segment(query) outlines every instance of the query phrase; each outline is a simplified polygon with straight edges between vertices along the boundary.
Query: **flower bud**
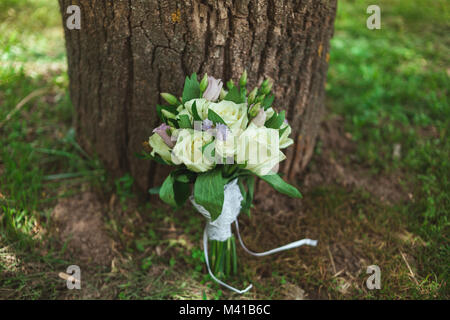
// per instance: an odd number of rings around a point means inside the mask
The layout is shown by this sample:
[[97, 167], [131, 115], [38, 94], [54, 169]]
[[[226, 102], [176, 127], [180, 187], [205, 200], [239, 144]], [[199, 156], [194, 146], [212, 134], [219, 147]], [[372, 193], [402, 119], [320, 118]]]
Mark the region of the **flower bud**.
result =
[[222, 81], [220, 79], [216, 79], [213, 77], [208, 77], [208, 84], [206, 90], [203, 94], [203, 98], [210, 101], [214, 102], [218, 99], [222, 89], [223, 85]]
[[256, 98], [257, 103], [258, 102], [263, 102], [264, 98], [265, 100], [266, 95], [264, 94], [260, 95]]
[[208, 76], [205, 72], [205, 74], [203, 78], [200, 83], [200, 90], [202, 93], [207, 89], [208, 83]]
[[177, 117], [174, 114], [165, 109], [162, 109], [161, 111], [163, 115], [167, 118], [171, 119], [175, 119]]
[[153, 130], [153, 133], [157, 133], [164, 141], [167, 146], [171, 148], [173, 148], [175, 144], [172, 140], [170, 136], [168, 134], [168, 130], [170, 130], [170, 127], [167, 125], [163, 123], [158, 127]]
[[234, 86], [234, 82], [230, 79], [227, 83], [227, 87], [230, 91]]
[[226, 96], [228, 93], [227, 91], [222, 88], [219, 98], [221, 99], [219, 100], [223, 100]]
[[272, 88], [273, 84], [273, 82], [269, 81], [268, 80], [267, 86], [266, 84], [263, 88], [262, 86], [262, 91], [265, 95], [269, 94]]
[[169, 93], [162, 93], [160, 94], [163, 99], [171, 105], [177, 105], [178, 103], [178, 101], [176, 97]]
[[255, 100], [257, 94], [257, 90], [259, 89], [255, 88], [254, 88], [252, 92], [249, 94], [248, 99], [248, 104], [253, 104], [253, 103]]
[[250, 112], [249, 112], [251, 117], [253, 117], [257, 116], [257, 115], [261, 109], [261, 103], [257, 102], [259, 103], [257, 103], [251, 107]]
[[245, 87], [247, 83], [247, 72], [245, 69], [240, 79], [240, 85], [241, 87]]
[[258, 113], [256, 115], [251, 122], [253, 124], [257, 126], [257, 127], [261, 127], [264, 126], [266, 119], [266, 114], [263, 109], [259, 109]]

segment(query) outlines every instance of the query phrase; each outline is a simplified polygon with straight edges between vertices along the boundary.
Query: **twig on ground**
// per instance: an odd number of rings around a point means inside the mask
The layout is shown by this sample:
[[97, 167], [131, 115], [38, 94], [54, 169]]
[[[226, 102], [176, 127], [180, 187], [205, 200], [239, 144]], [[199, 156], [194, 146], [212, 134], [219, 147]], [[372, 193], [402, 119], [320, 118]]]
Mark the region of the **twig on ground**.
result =
[[328, 253], [329, 255], [333, 270], [333, 274], [336, 274], [337, 273], [333, 257], [330, 249], [328, 245], [327, 247]]
[[79, 284], [80, 282], [81, 281], [77, 279], [72, 276], [65, 273], [60, 272], [58, 275], [61, 279], [68, 281], [75, 282], [75, 284]]
[[23, 99], [16, 105], [14, 109], [9, 112], [6, 117], [1, 123], [0, 121], [0, 129], [4, 126], [6, 122], [10, 120], [14, 114], [15, 114], [25, 105], [31, 100], [45, 93], [50, 89], [47, 88], [42, 88], [36, 90], [32, 92]]
[[419, 284], [414, 274], [414, 273], [411, 268], [403, 252], [400, 251], [402, 257], [406, 264], [408, 269], [409, 269], [410, 275], [413, 279], [415, 281], [416, 285], [420, 285]]
[[333, 277], [333, 278], [337, 277], [345, 271], [345, 269], [341, 269], [341, 270], [334, 274]]

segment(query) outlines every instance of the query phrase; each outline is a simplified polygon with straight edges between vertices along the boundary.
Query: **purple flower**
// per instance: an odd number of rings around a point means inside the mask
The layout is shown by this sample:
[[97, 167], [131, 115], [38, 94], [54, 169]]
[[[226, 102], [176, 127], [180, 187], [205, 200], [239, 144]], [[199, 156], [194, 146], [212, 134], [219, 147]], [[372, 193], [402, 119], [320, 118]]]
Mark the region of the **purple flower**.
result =
[[157, 133], [163, 140], [166, 144], [168, 146], [171, 148], [173, 148], [175, 144], [174, 143], [171, 138], [166, 131], [171, 127], [164, 123], [158, 127], [153, 130], [153, 133]]
[[212, 128], [213, 124], [212, 120], [206, 119], [202, 122], [202, 130], [205, 131], [206, 131]]
[[204, 93], [203, 94], [203, 98], [210, 101], [214, 102], [219, 98], [223, 85], [222, 81], [219, 79], [215, 79], [214, 77], [208, 76], [208, 85]]
[[221, 140], [222, 141], [226, 141], [228, 133], [228, 128], [226, 125], [219, 123], [217, 123], [216, 126], [216, 135], [217, 139]]
[[255, 117], [251, 122], [252, 123], [258, 127], [260, 127], [264, 126], [266, 119], [266, 114], [264, 110], [264, 109], [261, 108], [258, 113]]

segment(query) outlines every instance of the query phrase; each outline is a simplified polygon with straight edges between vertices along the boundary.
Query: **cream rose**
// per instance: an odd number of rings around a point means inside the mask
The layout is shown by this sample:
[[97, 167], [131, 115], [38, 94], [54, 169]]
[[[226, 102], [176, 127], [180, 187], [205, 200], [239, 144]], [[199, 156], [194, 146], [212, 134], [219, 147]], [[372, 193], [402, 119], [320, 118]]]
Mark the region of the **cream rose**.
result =
[[185, 164], [187, 168], [195, 172], [204, 172], [210, 170], [214, 165], [214, 158], [211, 156], [207, 156], [208, 150], [214, 147], [213, 143], [210, 144], [211, 148], [207, 148], [204, 153], [202, 149], [213, 140], [213, 136], [206, 132], [197, 131], [192, 129], [181, 129], [176, 132], [177, 138], [177, 142], [172, 152], [172, 161], [176, 164]]
[[224, 100], [218, 103], [211, 103], [208, 108], [212, 110], [216, 113], [221, 117], [229, 128], [237, 135], [240, 131], [245, 129], [248, 123], [247, 110], [247, 103], [237, 104], [231, 101]]
[[258, 127], [251, 123], [248, 128], [240, 135], [237, 144], [237, 163], [242, 164], [246, 163], [246, 168], [258, 175], [266, 175], [275, 174], [276, 168], [278, 168], [278, 163], [285, 159], [285, 155], [280, 151], [279, 138], [279, 134], [278, 130], [264, 127]]
[[153, 149], [151, 153], [152, 157], [153, 155], [154, 157], [156, 152], [162, 159], [168, 163], [172, 162], [171, 161], [171, 150], [167, 144], [164, 141], [159, 134], [155, 133], [149, 138], [149, 144], [152, 148]]

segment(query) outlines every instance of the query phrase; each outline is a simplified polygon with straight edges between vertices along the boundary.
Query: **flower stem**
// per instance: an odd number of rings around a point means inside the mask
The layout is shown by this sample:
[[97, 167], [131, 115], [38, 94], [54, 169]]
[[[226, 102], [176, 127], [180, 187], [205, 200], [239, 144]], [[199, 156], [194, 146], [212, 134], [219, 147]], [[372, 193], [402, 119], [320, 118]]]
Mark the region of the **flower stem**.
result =
[[212, 269], [217, 276], [223, 276], [227, 277], [232, 274], [237, 275], [237, 260], [235, 239], [234, 235], [225, 241], [221, 241], [211, 240], [210, 244], [211, 248], [210, 256], [211, 266]]

